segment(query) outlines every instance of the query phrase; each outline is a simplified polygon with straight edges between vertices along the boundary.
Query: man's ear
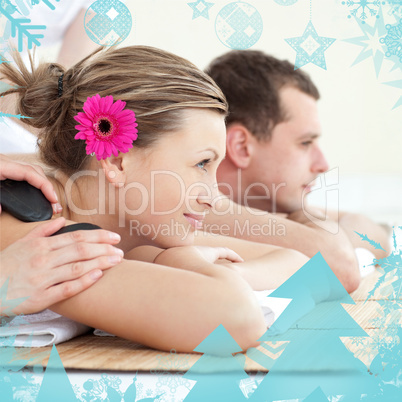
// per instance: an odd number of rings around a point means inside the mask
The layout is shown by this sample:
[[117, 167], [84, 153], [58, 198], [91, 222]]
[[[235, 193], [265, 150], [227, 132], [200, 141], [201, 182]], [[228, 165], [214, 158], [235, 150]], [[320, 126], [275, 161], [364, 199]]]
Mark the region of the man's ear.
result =
[[241, 169], [245, 169], [249, 166], [253, 152], [252, 139], [252, 135], [250, 131], [244, 126], [240, 124], [232, 124], [227, 127], [226, 152], [226, 157], [229, 158], [236, 167]]
[[104, 172], [106, 178], [110, 183], [116, 187], [121, 187], [125, 185], [126, 179], [126, 172], [123, 167], [123, 163], [122, 158], [120, 155], [117, 157], [112, 156], [108, 158], [101, 161], [101, 165]]

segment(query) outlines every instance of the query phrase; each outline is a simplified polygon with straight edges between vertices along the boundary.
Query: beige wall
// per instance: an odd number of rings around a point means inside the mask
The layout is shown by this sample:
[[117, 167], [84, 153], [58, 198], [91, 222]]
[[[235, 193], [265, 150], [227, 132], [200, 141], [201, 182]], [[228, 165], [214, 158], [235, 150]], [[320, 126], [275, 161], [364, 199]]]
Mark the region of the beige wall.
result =
[[[362, 48], [342, 40], [363, 35], [356, 22], [347, 18], [348, 8], [338, 0], [313, 0], [313, 23], [319, 35], [338, 39], [325, 53], [327, 70], [311, 64], [302, 68], [311, 75], [321, 92], [320, 110], [323, 128], [322, 144], [332, 168], [339, 166], [344, 173], [381, 173], [389, 175], [402, 174], [402, 165], [400, 155], [402, 151], [402, 108], [391, 110], [394, 105], [402, 94], [398, 89], [382, 84], [384, 82], [402, 79], [401, 70], [390, 72], [393, 63], [385, 59], [378, 80], [376, 77], [372, 57], [352, 67], [351, 66]], [[192, 9], [185, 3], [196, 0], [127, 0], [126, 3], [132, 12], [134, 19], [134, 26], [126, 44], [145, 44], [160, 47], [188, 58], [203, 69], [212, 58], [229, 50], [218, 39], [215, 33], [215, 19], [221, 8], [232, 1], [228, 0], [208, 0], [216, 4], [210, 8], [210, 20], [201, 17], [192, 20]], [[260, 39], [253, 48], [268, 52], [279, 58], [285, 58], [295, 62], [295, 52], [283, 39], [302, 35], [309, 18], [309, 0], [300, 0], [292, 6], [286, 7], [278, 5], [272, 0], [247, 0], [255, 6], [263, 17], [264, 29]], [[394, 24], [394, 18], [385, 13], [386, 22]]]

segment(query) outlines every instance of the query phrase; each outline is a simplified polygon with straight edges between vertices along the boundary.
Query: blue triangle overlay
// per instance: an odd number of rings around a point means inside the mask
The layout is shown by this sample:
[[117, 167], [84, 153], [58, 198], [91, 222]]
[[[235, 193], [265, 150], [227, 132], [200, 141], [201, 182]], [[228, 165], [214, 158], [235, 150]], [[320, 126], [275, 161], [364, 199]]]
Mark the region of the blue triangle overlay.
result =
[[51, 353], [36, 402], [71, 402], [78, 401], [63, 365], [56, 348], [57, 347], [53, 345]]
[[231, 354], [242, 350], [239, 346], [233, 339], [223, 325], [219, 325], [208, 337], [197, 346], [194, 350], [205, 354], [184, 374], [183, 378], [190, 379], [197, 382], [183, 401], [190, 402], [213, 401], [220, 402], [226, 400], [235, 402], [247, 400], [240, 388], [239, 384], [242, 379], [249, 379], [248, 375], [243, 369], [244, 360], [237, 358]]

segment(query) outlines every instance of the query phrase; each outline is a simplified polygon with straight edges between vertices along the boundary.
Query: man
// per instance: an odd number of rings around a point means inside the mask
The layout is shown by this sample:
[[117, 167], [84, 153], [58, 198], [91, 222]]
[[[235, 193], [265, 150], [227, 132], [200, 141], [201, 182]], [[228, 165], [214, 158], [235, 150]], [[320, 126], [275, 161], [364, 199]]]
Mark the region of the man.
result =
[[[258, 51], [232, 51], [212, 61], [206, 72], [220, 85], [228, 101], [230, 114], [227, 119], [227, 155], [218, 170], [218, 181], [221, 192], [238, 204], [245, 206], [230, 215], [230, 235], [297, 249], [310, 257], [320, 250], [338, 277], [354, 272], [352, 282], [356, 283], [356, 260], [352, 257], [354, 247], [367, 247], [378, 258], [386, 257], [386, 252], [375, 250], [367, 243], [363, 243], [355, 231], [365, 234], [388, 249], [387, 232], [382, 228], [359, 214], [331, 213], [308, 207], [308, 214], [302, 209], [304, 196], [310, 191], [317, 176], [328, 170], [328, 164], [318, 142], [321, 130], [317, 107], [319, 92], [309, 76], [286, 61], [282, 61]], [[239, 218], [243, 223], [248, 219], [254, 224], [263, 224], [269, 221], [285, 226], [285, 236], [266, 235], [239, 230]], [[208, 217], [206, 224], [218, 223], [228, 223], [228, 215], [217, 215]], [[249, 207], [268, 212], [264, 216], [250, 210]], [[227, 201], [224, 207], [229, 208]], [[268, 213], [283, 213], [273, 215]]]
[[230, 113], [227, 120], [227, 157], [218, 170], [218, 179], [222, 193], [229, 195], [228, 188], [234, 189], [234, 202], [267, 211], [290, 213], [300, 209], [303, 196], [310, 188], [317, 175], [328, 170], [328, 164], [317, 142], [321, 132], [321, 128], [317, 110], [318, 90], [307, 75], [301, 71], [296, 69], [287, 61], [281, 61], [257, 51], [234, 51], [216, 59], [210, 66], [209, 73], [222, 89], [230, 105]]

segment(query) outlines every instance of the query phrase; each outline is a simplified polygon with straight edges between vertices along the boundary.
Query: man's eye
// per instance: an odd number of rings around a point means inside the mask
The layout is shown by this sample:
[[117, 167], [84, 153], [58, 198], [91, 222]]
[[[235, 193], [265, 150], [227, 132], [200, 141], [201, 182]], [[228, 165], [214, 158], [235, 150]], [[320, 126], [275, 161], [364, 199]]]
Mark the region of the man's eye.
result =
[[307, 147], [312, 144], [312, 141], [307, 141], [300, 143], [303, 145], [301, 146]]
[[207, 169], [205, 169], [205, 167], [208, 163], [209, 165], [210, 159], [205, 159], [200, 162], [196, 164], [196, 166], [205, 171], [207, 171]]

